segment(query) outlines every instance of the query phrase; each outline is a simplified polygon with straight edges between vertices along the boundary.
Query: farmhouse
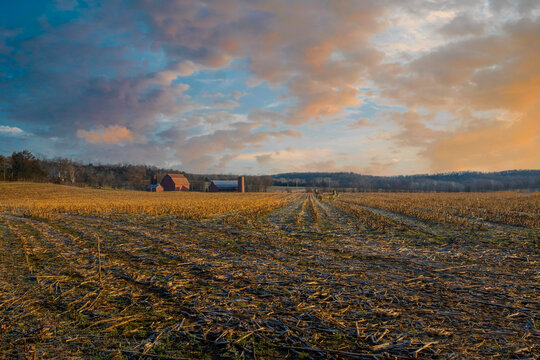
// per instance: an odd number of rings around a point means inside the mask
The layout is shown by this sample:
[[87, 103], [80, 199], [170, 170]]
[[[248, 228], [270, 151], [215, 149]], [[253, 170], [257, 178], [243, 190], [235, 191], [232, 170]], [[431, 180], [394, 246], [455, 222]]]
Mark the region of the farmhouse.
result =
[[151, 184], [147, 186], [146, 190], [150, 192], [162, 192], [164, 191], [163, 187], [159, 184]]
[[183, 174], [166, 174], [161, 181], [161, 185], [164, 191], [189, 191], [190, 187], [189, 181], [187, 179]]
[[244, 176], [238, 178], [238, 180], [212, 180], [209, 187], [209, 192], [245, 192], [244, 180]]

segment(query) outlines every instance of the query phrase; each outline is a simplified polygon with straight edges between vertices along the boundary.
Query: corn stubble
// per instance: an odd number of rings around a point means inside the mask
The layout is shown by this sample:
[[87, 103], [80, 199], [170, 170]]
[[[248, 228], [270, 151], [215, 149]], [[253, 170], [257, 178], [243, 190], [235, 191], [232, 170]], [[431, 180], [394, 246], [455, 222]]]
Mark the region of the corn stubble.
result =
[[341, 194], [332, 197], [309, 194], [261, 194], [147, 193], [123, 191], [83, 189], [46, 184], [0, 183], [0, 359], [44, 358], [159, 359], [206, 358], [255, 359], [293, 358], [318, 359], [383, 358], [533, 358], [538, 355], [539, 331], [539, 194], [500, 193], [470, 194]]

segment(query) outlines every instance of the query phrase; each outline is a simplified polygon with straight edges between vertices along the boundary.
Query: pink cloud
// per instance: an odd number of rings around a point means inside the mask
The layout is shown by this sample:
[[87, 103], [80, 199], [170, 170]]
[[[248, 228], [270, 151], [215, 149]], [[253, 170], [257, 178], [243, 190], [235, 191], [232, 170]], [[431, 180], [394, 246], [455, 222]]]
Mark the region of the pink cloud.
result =
[[77, 136], [83, 138], [90, 143], [104, 143], [111, 144], [116, 143], [133, 142], [135, 139], [135, 137], [131, 130], [130, 130], [125, 127], [116, 125], [112, 125], [95, 131], [77, 130]]

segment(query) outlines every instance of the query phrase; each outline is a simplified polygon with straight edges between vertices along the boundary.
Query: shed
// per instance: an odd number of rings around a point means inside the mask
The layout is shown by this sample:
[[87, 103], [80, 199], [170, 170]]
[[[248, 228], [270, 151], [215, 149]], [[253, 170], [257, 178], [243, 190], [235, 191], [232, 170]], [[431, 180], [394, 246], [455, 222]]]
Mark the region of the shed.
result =
[[239, 182], [236, 180], [212, 180], [209, 187], [209, 192], [238, 192], [239, 190]]
[[189, 191], [190, 187], [189, 181], [187, 179], [183, 174], [166, 174], [161, 181], [161, 185], [165, 191]]
[[146, 189], [147, 191], [152, 192], [162, 192], [164, 191], [163, 187], [159, 184], [151, 184], [146, 187]]

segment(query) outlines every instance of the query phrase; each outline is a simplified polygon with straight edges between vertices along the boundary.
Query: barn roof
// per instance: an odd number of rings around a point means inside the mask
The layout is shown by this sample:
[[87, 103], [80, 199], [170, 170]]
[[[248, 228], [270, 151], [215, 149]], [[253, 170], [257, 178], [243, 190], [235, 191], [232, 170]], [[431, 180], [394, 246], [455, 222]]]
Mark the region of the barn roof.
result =
[[187, 178], [182, 174], [167, 174], [166, 176], [172, 177], [171, 178], [175, 183], [180, 182], [188, 182]]
[[216, 187], [221, 188], [234, 188], [238, 187], [238, 181], [236, 180], [212, 180], [212, 182]]

